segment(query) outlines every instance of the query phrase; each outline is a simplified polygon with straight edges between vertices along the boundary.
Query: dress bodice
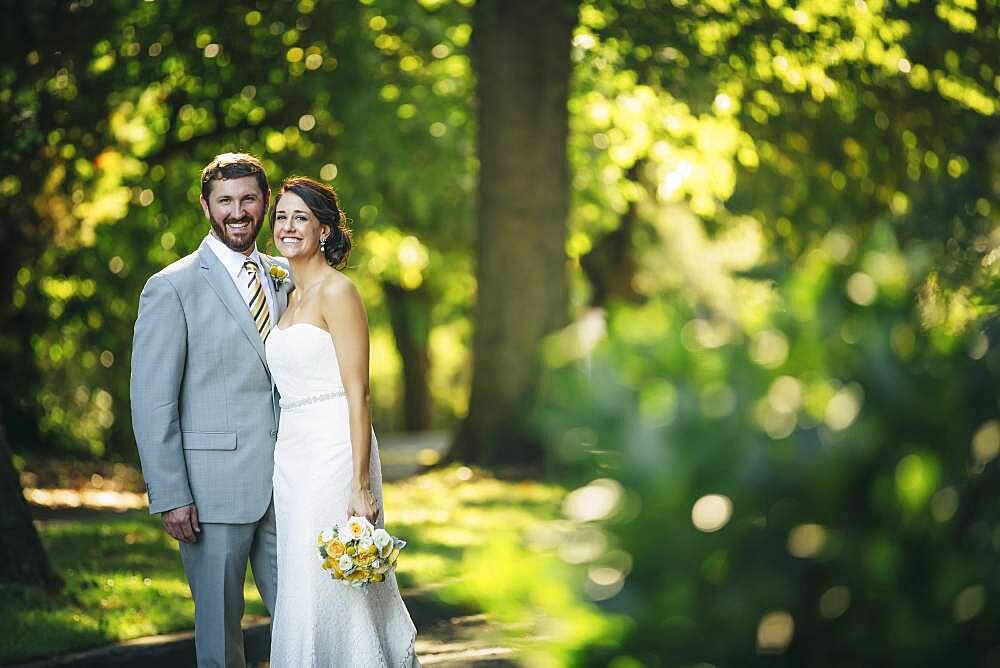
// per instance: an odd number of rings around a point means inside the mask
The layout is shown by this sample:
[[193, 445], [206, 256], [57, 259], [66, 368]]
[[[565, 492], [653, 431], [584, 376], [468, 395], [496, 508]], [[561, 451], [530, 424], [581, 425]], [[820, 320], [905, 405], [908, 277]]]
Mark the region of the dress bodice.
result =
[[283, 402], [292, 402], [343, 391], [343, 383], [333, 341], [329, 331], [308, 323], [299, 323], [283, 328], [273, 327], [266, 343], [266, 354], [268, 365]]

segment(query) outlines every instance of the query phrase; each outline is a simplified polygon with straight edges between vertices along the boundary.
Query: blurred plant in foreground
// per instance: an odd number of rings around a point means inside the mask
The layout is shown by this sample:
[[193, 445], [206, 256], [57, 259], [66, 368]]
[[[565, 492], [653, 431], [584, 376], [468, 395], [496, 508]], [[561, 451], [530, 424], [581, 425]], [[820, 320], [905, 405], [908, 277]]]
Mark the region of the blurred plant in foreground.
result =
[[[468, 572], [514, 573], [482, 599], [492, 612], [528, 616], [547, 609], [541, 598], [600, 606], [608, 622], [583, 642], [554, 641], [547, 659], [559, 665], [996, 665], [1000, 656], [994, 630], [1000, 621], [1000, 584], [994, 567], [1000, 557], [1000, 478], [992, 461], [1000, 452], [1000, 422], [997, 418], [1000, 359], [996, 319], [996, 268], [986, 259], [961, 293], [937, 290], [923, 251], [899, 246], [892, 225], [881, 224], [863, 241], [833, 230], [800, 255], [790, 270], [776, 279], [752, 279], [720, 259], [731, 240], [720, 234], [697, 251], [698, 221], [674, 209], [660, 211], [661, 247], [647, 249], [646, 268], [658, 267], [658, 284], [642, 306], [611, 306], [603, 340], [600, 315], [591, 314], [552, 340], [544, 353], [549, 366], [535, 416], [552, 449], [554, 469], [571, 490], [562, 505], [568, 529], [539, 556], [529, 535], [492, 548], [468, 565]], [[756, 234], [743, 230], [742, 243], [752, 245]]]

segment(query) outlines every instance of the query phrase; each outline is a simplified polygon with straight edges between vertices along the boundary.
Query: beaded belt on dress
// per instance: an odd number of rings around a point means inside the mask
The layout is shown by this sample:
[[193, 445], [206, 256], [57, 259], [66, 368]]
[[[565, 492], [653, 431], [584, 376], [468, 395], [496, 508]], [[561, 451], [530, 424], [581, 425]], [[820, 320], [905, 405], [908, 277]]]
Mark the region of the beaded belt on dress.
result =
[[342, 396], [346, 396], [345, 390], [338, 390], [332, 392], [316, 395], [294, 400], [285, 400], [283, 397], [279, 402], [279, 406], [283, 409], [292, 409], [311, 404], [325, 401]]

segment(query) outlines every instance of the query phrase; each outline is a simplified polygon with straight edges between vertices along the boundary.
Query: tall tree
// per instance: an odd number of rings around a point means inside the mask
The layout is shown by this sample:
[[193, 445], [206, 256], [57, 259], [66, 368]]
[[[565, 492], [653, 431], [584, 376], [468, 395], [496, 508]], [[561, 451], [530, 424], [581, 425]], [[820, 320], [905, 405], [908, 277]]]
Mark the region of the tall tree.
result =
[[52, 569], [33, 523], [11, 455], [4, 430], [0, 426], [0, 581], [38, 586], [50, 591], [60, 589], [62, 582]]
[[451, 457], [491, 465], [537, 463], [541, 453], [518, 421], [522, 402], [530, 393], [537, 374], [537, 353], [542, 338], [564, 324], [568, 316], [568, 286], [565, 244], [569, 192], [567, 151], [571, 32], [576, 20], [576, 3], [570, 0], [486, 0], [475, 3], [472, 45], [473, 65], [477, 75], [479, 179], [476, 250], [478, 291], [473, 348], [473, 378], [468, 415], [459, 431]]
[[430, 429], [432, 425], [432, 405], [428, 381], [430, 367], [429, 346], [430, 302], [427, 289], [423, 287], [408, 291], [396, 283], [386, 281], [381, 284], [397, 348], [402, 359], [403, 397], [404, 406], [402, 428], [407, 431], [420, 431]]

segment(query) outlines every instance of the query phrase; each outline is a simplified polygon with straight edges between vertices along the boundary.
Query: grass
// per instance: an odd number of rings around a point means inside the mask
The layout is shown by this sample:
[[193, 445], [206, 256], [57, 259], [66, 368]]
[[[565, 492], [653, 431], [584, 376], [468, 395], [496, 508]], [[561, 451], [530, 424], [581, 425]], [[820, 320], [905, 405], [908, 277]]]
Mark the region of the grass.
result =
[[[67, 584], [56, 598], [22, 587], [0, 586], [0, 627], [6, 631], [0, 637], [0, 664], [90, 648], [138, 637], [193, 628], [194, 610], [176, 543], [165, 534], [157, 519], [140, 510], [92, 519], [62, 519], [40, 522], [41, 535], [54, 566]], [[448, 585], [463, 581], [463, 557], [469, 550], [482, 547], [496, 531], [528, 531], [534, 524], [556, 517], [563, 494], [562, 488], [538, 483], [500, 481], [462, 467], [451, 467], [385, 485], [385, 504], [389, 531], [409, 540], [396, 573], [402, 589], [422, 589], [451, 603]], [[267, 615], [250, 578], [245, 587], [248, 614]]]

